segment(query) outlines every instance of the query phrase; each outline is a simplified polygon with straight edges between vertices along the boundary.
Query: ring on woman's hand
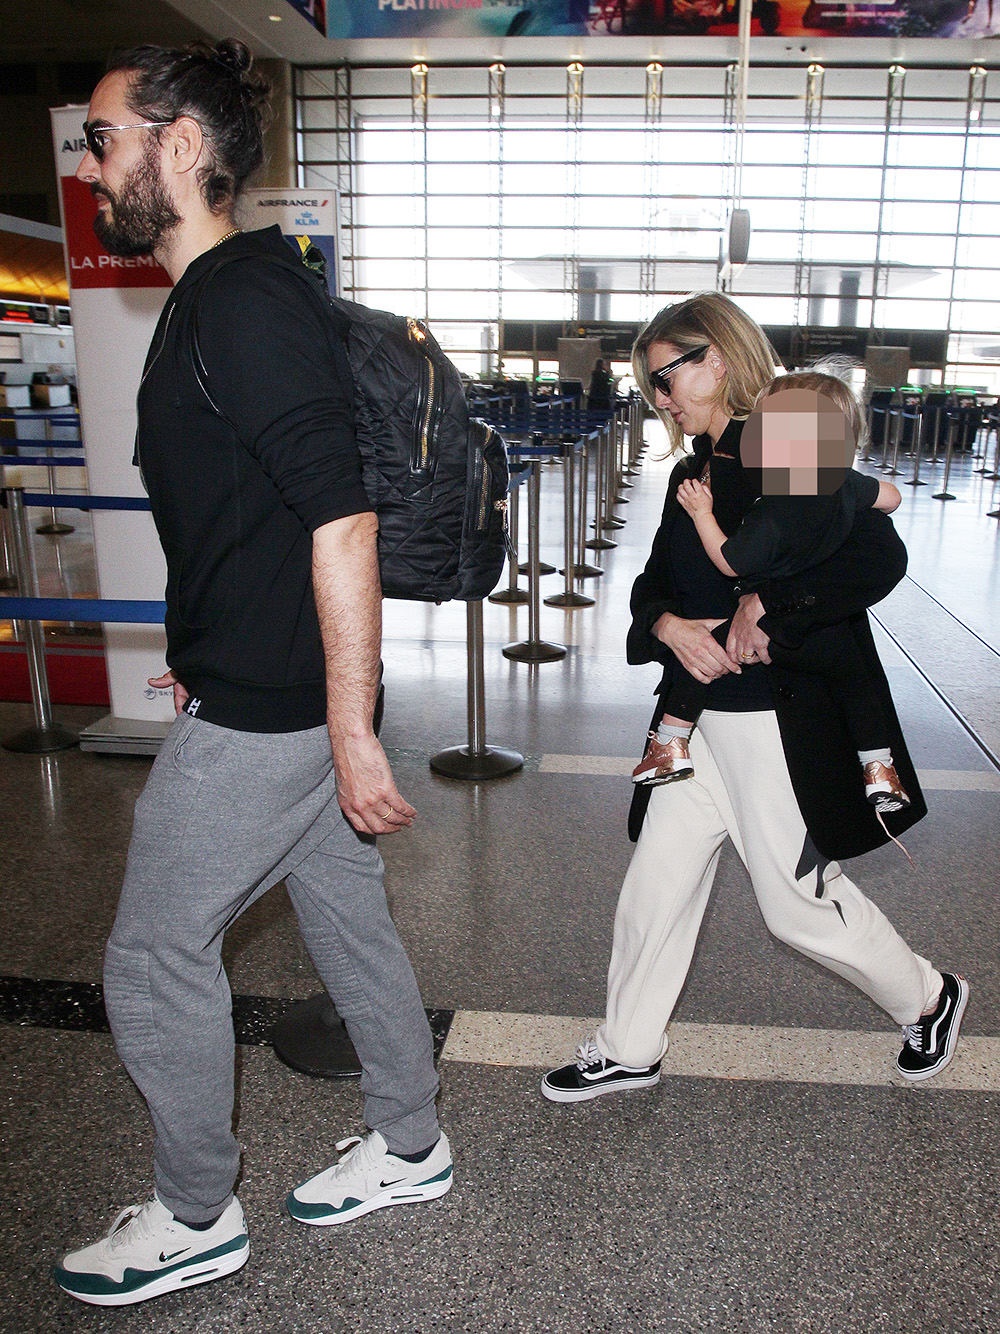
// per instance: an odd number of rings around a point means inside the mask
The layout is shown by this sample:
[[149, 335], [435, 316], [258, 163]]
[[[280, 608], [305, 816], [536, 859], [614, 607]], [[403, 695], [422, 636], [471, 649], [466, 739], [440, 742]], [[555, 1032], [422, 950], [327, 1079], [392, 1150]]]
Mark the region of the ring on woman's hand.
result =
[[756, 656], [756, 652], [754, 651], [750, 653], [744, 653], [740, 655], [743, 660], [750, 660]]
[[382, 815], [383, 820], [387, 820], [393, 813], [393, 808], [387, 802], [387, 812], [383, 817]]

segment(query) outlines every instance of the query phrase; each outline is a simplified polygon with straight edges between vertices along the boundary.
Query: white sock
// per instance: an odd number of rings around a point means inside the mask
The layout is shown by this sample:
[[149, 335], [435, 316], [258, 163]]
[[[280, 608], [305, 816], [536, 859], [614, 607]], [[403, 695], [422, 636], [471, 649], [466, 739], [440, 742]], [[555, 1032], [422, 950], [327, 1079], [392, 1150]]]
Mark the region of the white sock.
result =
[[877, 749], [857, 752], [861, 764], [864, 765], [874, 762], [878, 762], [887, 767], [892, 766], [893, 761], [890, 748]]
[[675, 736], [686, 740], [690, 738], [693, 728], [693, 724], [688, 725], [682, 724], [672, 724], [660, 722], [657, 732], [657, 739], [659, 743], [665, 745]]

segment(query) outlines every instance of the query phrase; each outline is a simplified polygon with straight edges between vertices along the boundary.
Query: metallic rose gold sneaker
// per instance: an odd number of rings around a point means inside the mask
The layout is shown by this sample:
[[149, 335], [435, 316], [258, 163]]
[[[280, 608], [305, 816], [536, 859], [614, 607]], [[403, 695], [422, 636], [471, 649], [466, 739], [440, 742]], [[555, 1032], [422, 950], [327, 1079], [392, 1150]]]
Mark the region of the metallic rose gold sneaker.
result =
[[634, 784], [659, 785], [690, 777], [694, 772], [687, 739], [675, 736], [664, 744], [658, 740], [655, 732], [649, 732], [650, 746], [646, 754], [633, 771], [632, 778]]
[[893, 765], [885, 765], [878, 761], [872, 761], [863, 766], [866, 799], [873, 805], [879, 814], [902, 810], [910, 806], [910, 802]]

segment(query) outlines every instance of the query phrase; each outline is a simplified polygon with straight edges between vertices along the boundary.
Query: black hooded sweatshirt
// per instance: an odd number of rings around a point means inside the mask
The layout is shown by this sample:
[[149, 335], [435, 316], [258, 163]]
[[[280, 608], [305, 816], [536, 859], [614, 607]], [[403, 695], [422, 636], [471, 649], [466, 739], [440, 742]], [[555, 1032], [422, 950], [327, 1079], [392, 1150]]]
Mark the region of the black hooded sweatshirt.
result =
[[[321, 282], [305, 270], [277, 227], [237, 236], [195, 258], [175, 285], [154, 333], [138, 397], [136, 454], [167, 563], [167, 663], [190, 694], [186, 712], [222, 726], [250, 732], [287, 732], [323, 725], [326, 715], [325, 663], [311, 581], [312, 533], [327, 522], [373, 509], [363, 488], [353, 420], [353, 385], [345, 343], [347, 324], [306, 289], [306, 282]], [[212, 406], [195, 372], [194, 319], [205, 380], [218, 411]]]

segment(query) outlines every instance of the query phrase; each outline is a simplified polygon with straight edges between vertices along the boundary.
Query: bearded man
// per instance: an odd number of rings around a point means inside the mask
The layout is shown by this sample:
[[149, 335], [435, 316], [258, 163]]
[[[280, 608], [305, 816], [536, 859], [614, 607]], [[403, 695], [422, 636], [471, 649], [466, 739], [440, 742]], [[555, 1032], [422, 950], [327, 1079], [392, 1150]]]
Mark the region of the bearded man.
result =
[[167, 562], [167, 673], [150, 684], [173, 689], [177, 715], [138, 802], [121, 899], [105, 958], [105, 1001], [117, 1051], [147, 1102], [154, 1128], [154, 1196], [121, 1212], [108, 1237], [65, 1256], [54, 1275], [62, 1289], [86, 1303], [121, 1306], [230, 1274], [249, 1258], [249, 1234], [235, 1190], [240, 1150], [233, 1132], [234, 1039], [230, 991], [220, 954], [226, 928], [271, 887], [285, 881], [309, 954], [344, 1021], [362, 1062], [367, 1132], [335, 1163], [291, 1192], [286, 1207], [302, 1223], [333, 1225], [386, 1205], [435, 1198], [451, 1188], [451, 1154], [437, 1121], [431, 1036], [414, 976], [388, 912], [375, 836], [409, 827], [416, 812], [399, 792], [372, 725], [380, 670], [381, 610], [374, 513], [363, 488], [343, 327], [302, 289], [310, 281], [277, 228], [243, 235], [233, 221], [240, 188], [263, 160], [262, 121], [268, 91], [244, 45], [229, 41], [177, 50], [142, 46], [117, 58], [94, 92], [85, 129], [88, 150], [77, 173], [99, 201], [95, 230], [107, 250], [121, 256], [153, 254], [175, 283], [153, 338], [138, 396], [136, 453]]

